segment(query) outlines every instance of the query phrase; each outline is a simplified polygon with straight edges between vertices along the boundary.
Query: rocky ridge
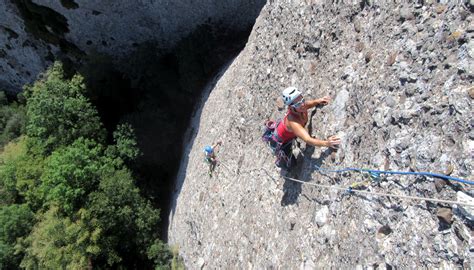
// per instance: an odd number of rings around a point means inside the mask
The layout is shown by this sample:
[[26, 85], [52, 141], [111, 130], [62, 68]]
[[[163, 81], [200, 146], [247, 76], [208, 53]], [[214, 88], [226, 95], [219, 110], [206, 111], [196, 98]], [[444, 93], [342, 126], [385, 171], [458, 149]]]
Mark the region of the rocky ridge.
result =
[[[260, 139], [265, 119], [282, 117], [284, 112], [277, 102], [282, 89], [290, 85], [298, 86], [308, 97], [332, 96], [332, 103], [313, 112], [308, 128], [313, 137], [324, 138], [337, 133], [342, 139], [342, 146], [337, 152], [308, 146], [300, 141], [295, 149], [299, 165], [288, 175], [306, 182], [347, 187], [355, 182], [369, 181], [364, 190], [454, 200], [461, 195], [472, 201], [473, 186], [429, 178], [408, 176], [384, 176], [376, 182], [361, 174], [320, 174], [315, 169], [315, 165], [331, 168], [351, 167], [407, 171], [428, 171], [447, 174], [466, 179], [472, 179], [474, 143], [472, 102], [473, 98], [474, 36], [473, 5], [463, 1], [425, 1], [419, 3], [364, 1], [354, 1], [350, 4], [311, 0], [301, 1], [268, 1], [257, 20], [246, 47], [216, 84], [196, 121], [196, 133], [190, 141], [189, 152], [183, 163], [184, 178], [178, 180], [176, 205], [170, 218], [169, 243], [178, 245], [189, 269], [250, 268], [316, 269], [329, 267], [367, 269], [417, 268], [470, 269], [474, 267], [474, 251], [472, 210], [447, 204], [351, 195], [332, 189], [322, 189], [285, 180], [273, 163], [274, 158]], [[221, 163], [213, 178], [209, 178], [202, 154], [203, 147], [220, 139], [224, 142], [217, 155]]]

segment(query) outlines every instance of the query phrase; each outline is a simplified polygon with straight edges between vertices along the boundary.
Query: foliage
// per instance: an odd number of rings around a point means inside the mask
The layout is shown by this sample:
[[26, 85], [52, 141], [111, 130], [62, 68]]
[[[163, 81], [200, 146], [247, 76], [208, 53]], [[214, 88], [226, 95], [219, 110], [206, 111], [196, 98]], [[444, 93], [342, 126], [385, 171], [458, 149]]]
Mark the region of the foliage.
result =
[[174, 268], [172, 263], [174, 258], [172, 253], [168, 246], [164, 243], [162, 241], [156, 240], [150, 247], [147, 252], [148, 257], [154, 261], [155, 267], [156, 270], [161, 269], [176, 269], [178, 268]]
[[14, 102], [9, 105], [4, 93], [0, 91], [0, 148], [6, 144], [10, 141], [18, 137], [25, 132], [26, 119], [26, 114], [24, 106]]
[[33, 210], [37, 210], [40, 206], [39, 197], [38, 199], [39, 194], [36, 189], [39, 184], [40, 177], [43, 171], [43, 157], [32, 155], [28, 152], [27, 145], [28, 138], [24, 137], [20, 137], [16, 142], [11, 142], [5, 146], [4, 150], [0, 155], [0, 206], [8, 204], [27, 202]]
[[[141, 197], [138, 188], [135, 187], [131, 173], [127, 169], [122, 169], [105, 176], [101, 180], [98, 190], [90, 195], [90, 199], [88, 205], [92, 216], [98, 220], [98, 226], [104, 229], [104, 237], [103, 242], [108, 244], [102, 246], [105, 249], [120, 251], [121, 254], [126, 254], [144, 258], [146, 254], [146, 248], [152, 244], [154, 240], [158, 238], [156, 231], [159, 220], [159, 210], [153, 209], [149, 203]], [[116, 258], [106, 258], [110, 266]], [[108, 254], [112, 254], [109, 250]]]
[[42, 198], [46, 205], [55, 204], [62, 210], [70, 214], [79, 209], [84, 203], [89, 193], [96, 189], [99, 183], [100, 176], [103, 171], [112, 168], [108, 167], [103, 157], [103, 147], [92, 140], [80, 138], [74, 142], [71, 146], [65, 147], [55, 151], [45, 161], [44, 171], [41, 177], [41, 183], [39, 189]]
[[15, 202], [18, 195], [16, 188], [16, 163], [19, 158], [25, 150], [25, 143], [12, 143], [14, 142], [8, 144], [0, 154], [0, 206], [11, 204]]
[[16, 200], [20, 202], [24, 201], [29, 204], [31, 208], [35, 211], [40, 209], [42, 203], [40, 193], [38, 192], [38, 188], [40, 184], [40, 179], [44, 169], [44, 157], [32, 155], [26, 152], [17, 160], [16, 164], [11, 164], [15, 169], [15, 173], [16, 189], [20, 197]]
[[85, 210], [78, 211], [77, 218], [73, 219], [61, 215], [59, 209], [53, 206], [46, 213], [41, 216], [40, 222], [35, 225], [31, 233], [22, 243], [17, 246], [17, 250], [25, 252], [25, 256], [21, 262], [20, 266], [27, 269], [87, 269], [91, 264], [91, 258], [101, 252], [100, 248], [97, 244], [101, 234], [101, 229], [97, 227], [92, 226]]
[[28, 234], [31, 228], [34, 218], [34, 214], [26, 204], [12, 204], [12, 205], [0, 207], [0, 269], [5, 269], [14, 268], [20, 264], [21, 254], [15, 254], [15, 250], [14, 248], [17, 238], [22, 237]]
[[117, 127], [116, 131], [114, 131], [113, 136], [114, 137], [116, 154], [121, 158], [128, 161], [134, 160], [138, 157], [140, 153], [137, 144], [136, 139], [133, 128], [130, 124], [122, 124]]
[[172, 246], [171, 249], [172, 256], [171, 265], [171, 269], [174, 270], [184, 270], [185, 268], [184, 262], [182, 258], [179, 254], [179, 248], [176, 246]]
[[8, 104], [8, 101], [6, 95], [4, 91], [0, 90], [0, 105], [2, 105], [3, 106]]
[[[14, 140], [9, 134], [5, 140], [11, 140], [0, 152], [0, 268], [53, 269], [124, 268], [141, 263], [148, 268], [153, 261], [159, 267], [169, 268], [172, 260], [171, 252], [164, 243], [159, 240], [157, 230], [159, 226], [159, 210], [152, 207], [149, 201], [142, 197], [126, 164], [138, 157], [139, 153], [133, 128], [127, 124], [119, 125], [113, 135], [115, 145], [105, 145], [105, 132], [99, 120], [98, 113], [85, 96], [85, 88], [81, 76], [75, 75], [69, 80], [64, 77], [61, 64], [56, 63], [42, 78], [26, 90], [26, 108], [19, 105], [16, 112], [22, 111], [27, 118], [26, 130], [19, 128], [19, 133], [27, 133]], [[2, 116], [0, 109], [0, 124], [9, 122]], [[0, 103], [5, 101], [0, 94]]]
[[32, 86], [26, 88], [25, 96], [27, 99], [27, 112], [28, 122], [26, 128], [26, 132], [29, 137], [38, 138], [40, 143], [46, 153], [50, 153], [53, 149], [70, 144], [78, 138], [83, 137], [97, 140], [98, 142], [102, 142], [106, 133], [102, 128], [98, 114], [96, 110], [84, 95], [86, 91], [83, 79], [80, 75], [75, 75], [69, 80], [64, 78], [62, 65], [56, 62], [46, 73], [44, 78], [38, 81]]

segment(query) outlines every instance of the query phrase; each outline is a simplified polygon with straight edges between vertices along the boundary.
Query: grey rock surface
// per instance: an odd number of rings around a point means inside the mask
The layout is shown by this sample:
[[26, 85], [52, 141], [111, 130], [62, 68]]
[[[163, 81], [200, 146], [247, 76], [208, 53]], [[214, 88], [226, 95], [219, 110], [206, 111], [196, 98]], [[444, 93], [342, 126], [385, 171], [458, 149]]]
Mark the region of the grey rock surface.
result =
[[15, 92], [21, 90], [22, 86], [26, 83], [32, 82], [40, 72], [44, 71], [45, 66], [48, 64], [48, 52], [56, 53], [60, 50], [54, 45], [48, 45], [29, 36], [25, 29], [23, 21], [18, 12], [16, 6], [9, 1], [0, 1], [0, 90], [3, 90]]
[[[352, 1], [348, 4], [314, 0], [298, 1], [276, 1], [267, 2], [257, 21], [246, 47], [218, 81], [195, 120], [195, 135], [190, 139], [178, 181], [175, 206], [170, 216], [169, 243], [177, 245], [189, 269], [265, 269], [270, 268], [293, 269], [349, 268], [368, 269], [425, 269], [473, 269], [472, 222], [466, 218], [468, 211], [455, 205], [388, 198], [371, 195], [348, 195], [341, 191], [311, 186], [311, 183], [344, 187], [371, 179], [361, 173], [319, 174], [314, 165], [330, 168], [352, 167], [406, 171], [430, 171], [472, 180], [474, 144], [472, 139], [473, 117], [471, 90], [473, 78], [468, 69], [473, 63], [467, 44], [472, 38], [473, 17], [468, 5], [450, 1], [426, 1], [422, 4], [393, 3], [373, 1]], [[307, 127], [313, 137], [324, 138], [337, 133], [342, 139], [342, 145], [337, 152], [311, 147], [300, 141], [294, 151], [298, 158], [298, 166], [289, 174], [276, 168], [270, 150], [260, 139], [264, 120], [281, 118], [285, 112], [277, 107], [281, 90], [290, 85], [300, 88], [308, 99], [330, 95], [333, 99], [330, 105], [316, 109]], [[457, 192], [472, 195], [472, 186], [452, 182], [446, 185], [436, 184], [432, 178], [390, 175], [360, 186], [367, 191], [435, 198], [457, 201]], [[218, 140], [224, 141], [217, 154], [220, 163], [213, 178], [208, 177], [201, 149]], [[450, 223], [442, 223], [437, 216], [437, 208], [445, 208], [443, 216], [448, 216]], [[301, 184], [286, 180], [282, 176], [287, 175], [309, 183]]]
[[24, 84], [32, 82], [39, 72], [43, 71], [60, 52], [69, 56], [79, 53], [105, 53], [118, 58], [126, 58], [129, 52], [144, 42], [152, 42], [164, 49], [169, 48], [199, 26], [206, 25], [217, 27], [222, 31], [231, 29], [235, 31], [247, 29], [253, 24], [265, 0], [211, 0], [189, 1], [164, 0], [152, 1], [133, 1], [121, 0], [117, 1], [89, 0], [60, 1], [52, 0], [34, 0], [18, 1], [37, 11], [36, 21], [32, 21], [32, 25], [44, 25], [41, 34], [31, 33], [31, 29], [38, 29], [34, 27], [28, 27], [18, 7], [9, 0], [0, 1], [0, 88], [11, 91], [19, 91]]
[[252, 25], [264, 1], [260, 0], [243, 1], [239, 0], [220, 0], [181, 1], [171, 0], [145, 1], [134, 1], [120, 0], [116, 1], [90, 0], [74, 0], [78, 7], [70, 8], [63, 5], [61, 1], [45, 0], [33, 0], [37, 4], [51, 8], [65, 17], [69, 25], [69, 31], [66, 35], [67, 39], [72, 42], [82, 50], [95, 50], [116, 55], [127, 52], [136, 44], [156, 40], [164, 49], [172, 46], [196, 27], [203, 24], [221, 24], [224, 29], [244, 29]]

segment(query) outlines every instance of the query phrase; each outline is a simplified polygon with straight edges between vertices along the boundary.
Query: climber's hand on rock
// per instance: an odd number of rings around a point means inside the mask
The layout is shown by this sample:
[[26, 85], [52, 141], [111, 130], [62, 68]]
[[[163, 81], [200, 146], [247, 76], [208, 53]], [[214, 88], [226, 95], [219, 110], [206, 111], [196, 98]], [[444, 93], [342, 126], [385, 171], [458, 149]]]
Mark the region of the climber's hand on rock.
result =
[[327, 141], [328, 143], [328, 147], [335, 149], [337, 149], [339, 146], [341, 142], [340, 138], [336, 136], [330, 136]]
[[329, 104], [330, 100], [331, 102], [331, 97], [329, 96], [324, 96], [324, 97], [319, 99], [319, 105], [325, 105]]

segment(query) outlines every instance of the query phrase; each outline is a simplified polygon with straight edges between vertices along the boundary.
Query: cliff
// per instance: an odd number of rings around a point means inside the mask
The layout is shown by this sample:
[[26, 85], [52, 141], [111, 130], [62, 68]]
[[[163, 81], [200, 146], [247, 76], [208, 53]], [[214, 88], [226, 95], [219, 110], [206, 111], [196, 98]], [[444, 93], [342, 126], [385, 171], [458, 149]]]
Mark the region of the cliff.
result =
[[[364, 1], [345, 3], [312, 0], [300, 1], [275, 1], [267, 2], [260, 14], [245, 48], [220, 78], [196, 115], [176, 188], [176, 201], [170, 217], [169, 243], [178, 245], [187, 265], [192, 269], [207, 268], [280, 268], [287, 269], [336, 268], [377, 269], [408, 268], [473, 269], [472, 213], [453, 204], [407, 200], [370, 195], [357, 195], [310, 185], [312, 183], [342, 187], [369, 180], [362, 188], [366, 191], [442, 199], [455, 201], [464, 194], [472, 200], [473, 190], [471, 185], [420, 176], [383, 175], [376, 180], [359, 173], [319, 173], [316, 166], [329, 169], [349, 167], [399, 171], [427, 171], [472, 180], [474, 141], [472, 114], [474, 55], [472, 3], [461, 1], [423, 1], [419, 3]], [[263, 123], [269, 118], [280, 118], [285, 114], [278, 101], [281, 91], [291, 85], [300, 88], [308, 99], [330, 95], [333, 99], [330, 105], [312, 111], [308, 129], [314, 137], [324, 138], [337, 133], [343, 140], [338, 152], [309, 146], [300, 141], [294, 151], [298, 158], [298, 166], [289, 174], [276, 168], [270, 150], [261, 140]], [[224, 143], [217, 153], [220, 164], [212, 178], [207, 175], [207, 165], [203, 160], [203, 147], [221, 139]], [[290, 181], [282, 176], [303, 180], [305, 184]]]
[[117, 62], [129, 59], [131, 53], [144, 43], [152, 43], [163, 50], [170, 49], [179, 41], [190, 34], [199, 26], [206, 25], [229, 32], [245, 30], [252, 25], [265, 0], [224, 0], [178, 1], [170, 0], [148, 1], [104, 1], [72, 0], [51, 1], [45, 0], [6, 0], [0, 2], [0, 84], [0, 89], [18, 92], [25, 83], [30, 83], [56, 58], [67, 58], [77, 62], [91, 53], [102, 53], [112, 56]]

